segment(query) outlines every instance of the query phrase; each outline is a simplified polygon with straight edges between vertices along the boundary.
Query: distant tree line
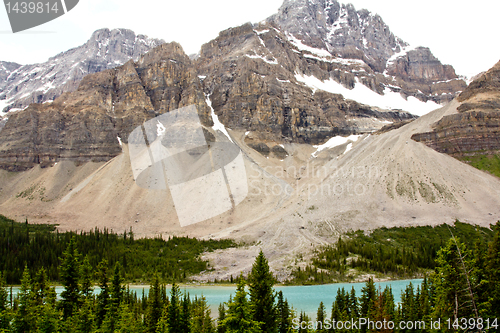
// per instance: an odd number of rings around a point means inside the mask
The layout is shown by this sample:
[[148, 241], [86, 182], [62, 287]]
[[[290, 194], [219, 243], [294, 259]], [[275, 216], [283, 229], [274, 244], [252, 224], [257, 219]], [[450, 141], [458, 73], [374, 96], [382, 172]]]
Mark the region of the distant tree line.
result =
[[295, 270], [289, 284], [309, 284], [326, 283], [340, 281], [348, 281], [353, 278], [352, 269], [357, 271], [379, 273], [394, 278], [406, 278], [422, 276], [427, 272], [435, 268], [438, 251], [444, 246], [453, 235], [463, 240], [470, 249], [476, 246], [476, 242], [488, 243], [492, 238], [494, 230], [457, 221], [451, 226], [444, 224], [433, 227], [429, 226], [384, 228], [379, 228], [367, 233], [360, 231], [352, 232], [340, 237], [335, 244], [326, 246], [318, 250], [313, 258], [312, 263], [304, 268]]
[[100, 262], [105, 258], [111, 270], [116, 263], [120, 263], [122, 272], [125, 279], [130, 282], [137, 281], [145, 282], [150, 280], [154, 272], [158, 273], [163, 281], [174, 282], [181, 282], [191, 275], [196, 274], [207, 269], [207, 262], [199, 259], [199, 255], [204, 252], [238, 246], [233, 240], [201, 240], [185, 237], [171, 237], [166, 241], [162, 237], [135, 239], [132, 230], [125, 231], [122, 235], [111, 232], [107, 229], [101, 230], [97, 229], [86, 232], [77, 233], [71, 232], [58, 232], [53, 225], [44, 225], [24, 223], [19, 223], [0, 215], [0, 268], [7, 284], [20, 284], [25, 266], [30, 270], [31, 276], [43, 268], [47, 279], [52, 282], [61, 281], [60, 271], [61, 257], [71, 239], [75, 239], [75, 245], [79, 253], [85, 255], [92, 270], [96, 270]]

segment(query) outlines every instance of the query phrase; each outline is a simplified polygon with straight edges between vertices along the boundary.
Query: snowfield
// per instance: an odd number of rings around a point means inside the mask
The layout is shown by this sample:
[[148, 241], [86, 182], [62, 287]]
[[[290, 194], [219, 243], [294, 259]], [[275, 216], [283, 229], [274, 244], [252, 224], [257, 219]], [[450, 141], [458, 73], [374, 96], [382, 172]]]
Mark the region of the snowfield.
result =
[[364, 85], [356, 78], [356, 83], [354, 89], [348, 89], [341, 84], [331, 79], [326, 81], [322, 81], [313, 76], [308, 76], [300, 74], [295, 75], [296, 80], [303, 83], [315, 91], [320, 90], [326, 91], [331, 93], [342, 94], [347, 99], [351, 99], [363, 104], [379, 107], [385, 109], [398, 109], [406, 111], [418, 116], [424, 115], [442, 106], [432, 101], [423, 102], [414, 97], [409, 97], [405, 100], [399, 93], [393, 92], [388, 88], [386, 88], [383, 95], [376, 93]]

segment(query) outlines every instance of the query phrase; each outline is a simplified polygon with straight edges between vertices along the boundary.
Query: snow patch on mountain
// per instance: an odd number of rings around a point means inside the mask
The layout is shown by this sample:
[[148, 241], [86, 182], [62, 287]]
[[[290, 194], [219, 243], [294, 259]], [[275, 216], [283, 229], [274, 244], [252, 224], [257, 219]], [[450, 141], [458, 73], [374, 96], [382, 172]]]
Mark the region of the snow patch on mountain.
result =
[[383, 95], [376, 93], [364, 85], [356, 78], [356, 83], [354, 89], [349, 89], [332, 79], [322, 81], [313, 76], [308, 76], [301, 74], [295, 74], [296, 80], [303, 83], [315, 91], [319, 89], [325, 91], [338, 94], [342, 94], [345, 98], [354, 100], [360, 103], [379, 107], [385, 109], [397, 109], [407, 111], [415, 115], [420, 116], [424, 115], [436, 109], [442, 106], [432, 101], [423, 102], [412, 96], [405, 99], [399, 94], [386, 87]]
[[269, 60], [266, 58], [262, 56], [258, 55], [250, 55], [246, 54], [245, 56], [252, 59], [260, 59], [269, 64], [277, 65], [278, 63], [278, 61], [277, 60], [273, 58], [273, 60]]
[[213, 130], [222, 132], [230, 141], [234, 143], [226, 129], [226, 128], [220, 121], [215, 113], [210, 99], [210, 95], [205, 95], [205, 100], [211, 111], [211, 116], [214, 123], [212, 127]]
[[286, 35], [289, 41], [298, 49], [302, 51], [306, 51], [320, 57], [331, 57], [332, 55], [327, 50], [315, 48], [309, 46], [302, 43], [301, 41], [291, 34], [287, 33]]
[[[320, 152], [326, 149], [330, 149], [344, 144], [348, 142], [356, 142], [363, 135], [351, 135], [347, 137], [337, 136], [330, 138], [328, 141], [321, 145], [317, 145], [313, 146], [317, 150], [310, 155], [313, 157], [317, 157]], [[344, 153], [348, 151], [347, 148]]]
[[349, 143], [346, 147], [346, 148], [343, 154], [345, 154], [352, 149], [353, 144], [351, 143]]
[[3, 112], [3, 109], [10, 105], [10, 102], [6, 100], [0, 100], [0, 116], [3, 116], [7, 113]]

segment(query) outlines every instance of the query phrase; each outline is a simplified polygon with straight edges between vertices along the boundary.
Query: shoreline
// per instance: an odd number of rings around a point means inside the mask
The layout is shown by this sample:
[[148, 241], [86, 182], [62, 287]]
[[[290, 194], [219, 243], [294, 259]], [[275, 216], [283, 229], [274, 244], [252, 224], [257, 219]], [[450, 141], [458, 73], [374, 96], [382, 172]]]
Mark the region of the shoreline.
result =
[[[302, 287], [325, 286], [339, 284], [353, 284], [366, 283], [368, 280], [356, 280], [354, 281], [349, 281], [337, 282], [318, 284], [284, 284], [278, 283], [273, 285], [273, 288], [294, 287]], [[176, 283], [180, 288], [191, 287], [189, 288], [202, 287], [232, 287], [236, 288], [237, 283], [205, 283], [198, 282], [194, 283]], [[383, 279], [373, 279], [374, 283], [397, 282], [417, 280], [422, 280], [424, 277], [408, 277], [410, 278], [396, 279], [389, 279], [391, 278]], [[152, 285], [149, 284], [123, 283], [123, 286], [135, 289], [148, 288]], [[11, 287], [14, 288], [20, 288], [22, 285], [8, 285], [3, 287], [8, 291]], [[49, 283], [50, 287], [64, 287], [60, 284], [55, 284]], [[165, 287], [171, 288], [173, 283], [164, 284]], [[97, 284], [93, 285], [94, 288], [99, 287]]]

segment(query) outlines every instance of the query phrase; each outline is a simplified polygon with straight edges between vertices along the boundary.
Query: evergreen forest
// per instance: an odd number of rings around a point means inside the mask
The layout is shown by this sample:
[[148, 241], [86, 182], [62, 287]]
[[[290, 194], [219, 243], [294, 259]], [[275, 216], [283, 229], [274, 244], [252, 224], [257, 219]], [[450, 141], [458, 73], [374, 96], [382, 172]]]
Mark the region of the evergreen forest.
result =
[[361, 273], [370, 273], [393, 279], [400, 279], [422, 277], [434, 269], [439, 250], [446, 245], [449, 239], [455, 237], [461, 239], [468, 248], [482, 247], [492, 240], [493, 233], [492, 229], [455, 221], [454, 225], [442, 224], [434, 227], [428, 226], [381, 228], [375, 229], [368, 233], [360, 230], [340, 236], [335, 244], [322, 247], [317, 250], [311, 262], [305, 268], [293, 270], [292, 277], [286, 284], [320, 284], [344, 281], [351, 281]]
[[[57, 243], [68, 237], [54, 270], [59, 282], [65, 290], [57, 297], [47, 270], [44, 266], [34, 268], [29, 265], [38, 261], [25, 261], [21, 275], [19, 292], [14, 297], [6, 281], [7, 269], [0, 277], [0, 332], [85, 332], [218, 333], [353, 332], [497, 332], [500, 318], [500, 221], [488, 233], [486, 238], [463, 239], [455, 235], [447, 239], [437, 251], [432, 265], [420, 286], [408, 285], [399, 302], [395, 301], [391, 288], [377, 291], [373, 279], [369, 279], [358, 296], [354, 290], [339, 289], [332, 305], [320, 303], [315, 317], [295, 311], [288, 303], [286, 295], [273, 289], [276, 282], [263, 251], [258, 254], [249, 275], [237, 277], [237, 290], [218, 309], [218, 313], [212, 313], [204, 297], [192, 297], [182, 292], [175, 282], [167, 288], [170, 276], [159, 271], [161, 264], [151, 266], [150, 289], [148, 295], [131, 292], [126, 285], [127, 270], [119, 254], [111, 265], [105, 249], [96, 267], [92, 266], [90, 253], [105, 246], [83, 246], [90, 234], [56, 234]], [[13, 230], [1, 230], [2, 236], [24, 232], [29, 239], [24, 246], [30, 246], [35, 240], [41, 226], [35, 226], [27, 232], [26, 225], [8, 223]], [[119, 236], [108, 233], [108, 243], [137, 242], [130, 234]], [[106, 239], [105, 233], [99, 232], [99, 239]], [[196, 245], [202, 248], [211, 248], [208, 244]], [[94, 294], [95, 283], [101, 290]], [[188, 238], [176, 244], [182, 247]], [[17, 253], [23, 253], [23, 249], [18, 247]], [[7, 258], [2, 255], [2, 266]], [[478, 232], [487, 232], [477, 227]]]
[[92, 271], [96, 271], [99, 264], [104, 258], [111, 270], [118, 261], [121, 265], [124, 279], [128, 282], [136, 282], [141, 283], [150, 282], [153, 275], [156, 271], [164, 282], [183, 282], [191, 275], [196, 274], [208, 269], [207, 262], [199, 259], [199, 255], [204, 252], [238, 246], [233, 240], [201, 240], [185, 237], [170, 237], [167, 241], [160, 237], [135, 239], [132, 230], [124, 231], [122, 235], [105, 230], [96, 229], [89, 232], [76, 233], [72, 232], [58, 232], [53, 225], [19, 223], [0, 215], [0, 270], [3, 274], [7, 284], [20, 284], [25, 266], [29, 269], [31, 276], [43, 268], [49, 282], [61, 282], [61, 271], [59, 267], [61, 263], [61, 258], [70, 241], [74, 238], [76, 248], [88, 261]]

